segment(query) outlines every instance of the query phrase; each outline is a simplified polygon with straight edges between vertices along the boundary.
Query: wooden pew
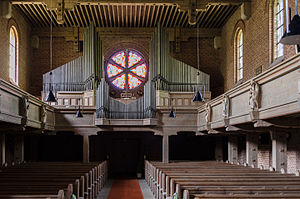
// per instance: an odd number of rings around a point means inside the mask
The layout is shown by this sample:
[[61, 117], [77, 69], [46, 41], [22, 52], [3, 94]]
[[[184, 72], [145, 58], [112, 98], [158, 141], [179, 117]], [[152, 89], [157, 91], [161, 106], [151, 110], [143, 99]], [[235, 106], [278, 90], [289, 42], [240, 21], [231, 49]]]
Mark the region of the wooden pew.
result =
[[[254, 169], [246, 167], [224, 163], [211, 162], [187, 162], [164, 164], [157, 162], [151, 162], [145, 161], [145, 178], [156, 198], [165, 198], [171, 196], [176, 192], [180, 198], [189, 198], [190, 196], [199, 198], [203, 197], [216, 198], [221, 195], [228, 198], [232, 195], [237, 196], [234, 198], [253, 196], [263, 198], [272, 198], [273, 195], [284, 195], [284, 198], [292, 198], [296, 195], [300, 196], [300, 178], [289, 174], [283, 175], [277, 172], [271, 172], [264, 170]], [[260, 189], [263, 185], [264, 189]]]
[[[12, 196], [13, 198], [17, 197], [22, 198], [59, 198], [63, 190], [64, 192], [64, 196], [69, 199], [73, 193], [78, 198], [92, 199], [96, 197], [106, 181], [107, 181], [107, 161], [100, 163], [91, 163], [87, 164], [77, 163], [27, 163], [8, 168], [2, 168], [0, 172], [0, 198], [9, 198], [8, 195]], [[60, 190], [59, 194], [56, 193]]]

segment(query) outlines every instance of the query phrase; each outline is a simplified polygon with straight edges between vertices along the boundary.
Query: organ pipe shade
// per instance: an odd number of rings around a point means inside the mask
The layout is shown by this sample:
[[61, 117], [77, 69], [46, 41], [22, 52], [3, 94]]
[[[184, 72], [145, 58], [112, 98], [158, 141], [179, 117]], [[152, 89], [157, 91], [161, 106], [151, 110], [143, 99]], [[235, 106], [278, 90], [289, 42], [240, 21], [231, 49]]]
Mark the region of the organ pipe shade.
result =
[[297, 13], [293, 18], [290, 24], [289, 25], [289, 32], [285, 32], [283, 36], [279, 42], [285, 45], [295, 45], [300, 44], [300, 17]]
[[45, 100], [47, 102], [56, 102], [56, 99], [52, 91], [53, 90], [50, 90]]
[[79, 101], [79, 106], [75, 116], [77, 118], [82, 118], [83, 117], [82, 113], [80, 109], [80, 98]]
[[205, 101], [200, 91], [198, 90], [195, 95], [193, 99], [193, 102], [204, 102]]
[[173, 112], [173, 108], [172, 107], [170, 114], [169, 112], [169, 117], [174, 118], [176, 117], [176, 115], [174, 111]]
[[76, 113], [75, 117], [78, 118], [82, 118], [83, 116], [80, 109], [80, 105], [79, 108]]

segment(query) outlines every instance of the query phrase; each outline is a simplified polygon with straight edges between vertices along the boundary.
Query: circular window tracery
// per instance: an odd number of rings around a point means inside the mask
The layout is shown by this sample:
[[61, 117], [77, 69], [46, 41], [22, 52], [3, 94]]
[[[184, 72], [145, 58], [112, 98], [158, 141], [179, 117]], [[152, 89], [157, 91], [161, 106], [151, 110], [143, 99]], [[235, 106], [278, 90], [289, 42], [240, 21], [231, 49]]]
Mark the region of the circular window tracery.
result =
[[131, 92], [131, 93], [139, 88], [146, 82], [148, 69], [146, 60], [144, 58], [141, 54], [133, 50], [125, 49], [127, 50], [122, 50], [115, 53], [110, 57], [106, 64], [106, 76], [109, 83], [111, 85], [118, 91], [123, 92]]

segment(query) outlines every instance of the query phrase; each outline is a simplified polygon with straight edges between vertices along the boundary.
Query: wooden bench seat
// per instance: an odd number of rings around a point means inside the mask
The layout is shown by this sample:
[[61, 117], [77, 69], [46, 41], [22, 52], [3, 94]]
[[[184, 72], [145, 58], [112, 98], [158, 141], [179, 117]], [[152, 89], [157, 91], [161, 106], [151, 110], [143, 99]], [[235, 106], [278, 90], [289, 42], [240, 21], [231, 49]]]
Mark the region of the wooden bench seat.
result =
[[179, 198], [214, 198], [271, 198], [276, 195], [282, 197], [274, 197], [277, 198], [295, 198], [296, 195], [300, 199], [300, 178], [290, 174], [282, 174], [278, 172], [272, 172], [265, 170], [255, 169], [239, 165], [234, 165], [226, 163], [216, 162], [180, 162], [165, 164], [158, 162], [151, 162], [145, 161], [145, 178], [156, 198], [163, 199], [171, 196], [176, 192]]
[[[75, 194], [77, 198], [94, 199], [104, 185], [107, 179], [107, 164], [106, 161], [101, 163], [87, 163], [89, 164], [55, 162], [29, 163], [17, 165], [9, 168], [1, 168], [0, 173], [0, 198], [64, 198], [62, 197], [70, 198], [71, 194]], [[65, 195], [60, 197], [62, 191]]]

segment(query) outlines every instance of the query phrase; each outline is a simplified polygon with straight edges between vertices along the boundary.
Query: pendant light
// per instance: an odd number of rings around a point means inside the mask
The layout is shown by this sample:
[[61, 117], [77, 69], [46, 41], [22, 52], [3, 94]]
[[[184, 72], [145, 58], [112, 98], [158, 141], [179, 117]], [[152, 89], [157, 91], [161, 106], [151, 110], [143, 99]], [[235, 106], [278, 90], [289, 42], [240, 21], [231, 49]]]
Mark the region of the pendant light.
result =
[[176, 117], [176, 108], [174, 113], [173, 108], [173, 100], [171, 97], [171, 112], [169, 113], [169, 117], [174, 118]]
[[78, 102], [79, 104], [79, 106], [75, 116], [77, 118], [82, 118], [83, 116], [83, 115], [80, 109], [80, 97]]
[[[199, 83], [200, 75], [199, 69], [200, 65], [200, 52], [199, 37], [199, 23], [198, 23], [196, 28], [197, 30], [197, 70], [198, 68], [197, 77], [197, 84]], [[200, 89], [197, 89], [197, 91], [195, 95], [194, 94], [193, 102], [203, 102], [205, 101], [200, 91]]]
[[285, 45], [295, 45], [300, 44], [300, 17], [298, 14], [298, 5], [297, 0], [295, 0], [295, 3], [296, 13], [291, 22], [290, 21], [290, 14], [288, 6], [288, 0], [285, 0], [286, 19], [286, 31], [280, 41], [280, 43], [284, 44]]
[[53, 35], [52, 24], [52, 0], [51, 1], [50, 18], [50, 76], [49, 80], [50, 78], [49, 88], [49, 92], [46, 98], [45, 99], [46, 102], [57, 102], [57, 101], [52, 91], [52, 62], [53, 55], [52, 54], [53, 49], [52, 44]]

